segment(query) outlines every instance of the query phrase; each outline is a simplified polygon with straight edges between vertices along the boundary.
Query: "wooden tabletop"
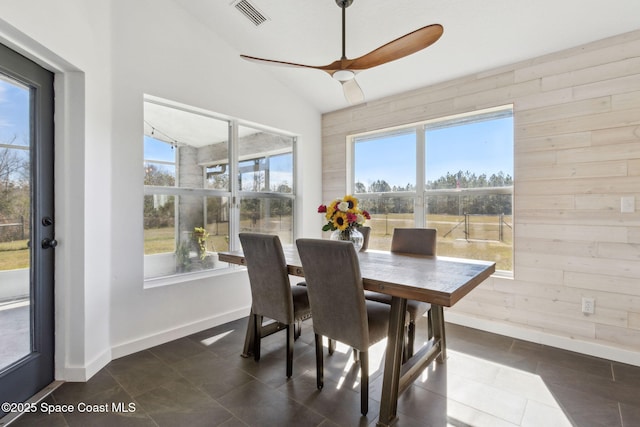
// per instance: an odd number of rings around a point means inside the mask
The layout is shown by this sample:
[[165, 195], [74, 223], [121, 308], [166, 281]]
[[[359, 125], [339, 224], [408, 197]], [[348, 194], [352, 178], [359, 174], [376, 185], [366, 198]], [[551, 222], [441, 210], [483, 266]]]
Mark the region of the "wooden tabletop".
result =
[[[358, 253], [364, 289], [370, 290], [404, 298], [417, 300], [448, 307], [452, 306], [473, 289], [495, 272], [495, 262], [473, 260], [436, 256], [424, 256], [369, 250]], [[288, 266], [289, 275], [304, 277], [304, 271], [294, 246], [286, 246], [284, 251]], [[236, 252], [222, 252], [218, 253], [220, 261], [241, 265], [247, 264], [241, 251]]]

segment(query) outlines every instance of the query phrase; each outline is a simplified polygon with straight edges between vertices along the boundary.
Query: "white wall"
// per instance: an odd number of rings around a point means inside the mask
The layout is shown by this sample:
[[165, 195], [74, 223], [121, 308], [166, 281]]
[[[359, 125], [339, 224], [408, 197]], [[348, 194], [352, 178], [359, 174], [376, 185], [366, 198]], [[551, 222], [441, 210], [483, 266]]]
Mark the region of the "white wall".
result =
[[[513, 103], [514, 107], [515, 144], [514, 149], [514, 279], [493, 276], [445, 313], [447, 320], [512, 336], [634, 364], [640, 365], [640, 147], [640, 30], [583, 46], [476, 74], [323, 115], [323, 191], [325, 200], [344, 193], [346, 182], [345, 143], [346, 135]], [[596, 313], [588, 317], [581, 312], [582, 296], [596, 298]], [[635, 197], [635, 212], [620, 213], [621, 197]]]
[[[171, 286], [143, 289], [142, 180], [143, 93], [153, 95], [298, 134], [298, 178], [300, 194], [296, 207], [299, 213], [314, 212], [320, 201], [320, 114], [254, 64], [242, 61], [215, 33], [209, 31], [170, 0], [114, 0], [101, 2], [32, 0], [3, 1], [0, 40], [21, 52], [29, 52], [47, 67], [56, 71], [56, 230], [60, 245], [56, 250], [56, 378], [83, 381], [114, 358], [247, 314], [250, 301], [246, 273], [238, 272]], [[315, 226], [304, 223], [298, 214], [297, 235], [320, 235]]]

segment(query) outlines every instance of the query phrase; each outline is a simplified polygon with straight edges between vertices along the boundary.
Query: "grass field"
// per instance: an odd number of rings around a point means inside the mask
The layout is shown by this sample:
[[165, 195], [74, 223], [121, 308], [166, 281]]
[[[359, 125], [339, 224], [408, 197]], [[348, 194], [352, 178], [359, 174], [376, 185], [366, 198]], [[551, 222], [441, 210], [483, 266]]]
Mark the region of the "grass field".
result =
[[[496, 261], [496, 269], [512, 271], [513, 267], [513, 248], [512, 217], [505, 217], [504, 222], [510, 225], [502, 224], [502, 241], [498, 240], [500, 228], [497, 216], [469, 216], [468, 227], [465, 228], [464, 216], [430, 215], [427, 222], [427, 227], [437, 229], [437, 255], [474, 259]], [[388, 250], [391, 244], [391, 239], [394, 228], [413, 227], [413, 214], [394, 214], [392, 215], [372, 215], [371, 220], [366, 223], [372, 227], [369, 246], [370, 249]], [[469, 236], [465, 235], [465, 230], [469, 232]]]
[[17, 240], [19, 241], [0, 242], [0, 271], [27, 268], [29, 265], [30, 251], [27, 245], [29, 240]]
[[[148, 255], [160, 253], [175, 252], [175, 229], [167, 227], [168, 228], [153, 228], [144, 230], [144, 240], [145, 254]], [[209, 236], [207, 240], [207, 250], [215, 252], [220, 251], [224, 251], [228, 249], [227, 234], [221, 235], [220, 234], [216, 235], [214, 230], [208, 227]]]

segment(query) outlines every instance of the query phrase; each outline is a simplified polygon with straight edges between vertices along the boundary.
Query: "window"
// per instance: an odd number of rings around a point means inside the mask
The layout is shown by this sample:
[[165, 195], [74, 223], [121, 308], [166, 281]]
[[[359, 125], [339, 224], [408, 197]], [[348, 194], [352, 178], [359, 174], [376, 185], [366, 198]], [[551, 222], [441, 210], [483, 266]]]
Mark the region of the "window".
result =
[[239, 160], [238, 179], [240, 206], [240, 231], [254, 231], [279, 235], [280, 239], [283, 243], [293, 244], [293, 178], [294, 174], [293, 164], [292, 137], [266, 132], [261, 132], [246, 126], [239, 126], [239, 132], [245, 136], [238, 141]]
[[237, 234], [243, 230], [278, 234], [284, 243], [293, 243], [294, 185], [294, 137], [241, 123], [237, 120], [222, 118], [210, 113], [150, 98], [144, 101], [144, 241], [145, 279], [175, 278], [185, 274], [208, 272], [228, 267], [218, 261], [217, 252], [237, 249]]
[[428, 121], [396, 129], [389, 129], [352, 137], [353, 157], [353, 191], [372, 216], [369, 225], [373, 228], [369, 248], [388, 249], [393, 231], [397, 227], [423, 227], [436, 228], [438, 232], [437, 254], [465, 258], [495, 260], [498, 270], [512, 270], [513, 258], [512, 206], [513, 190], [513, 115], [511, 107], [502, 107], [463, 115]]

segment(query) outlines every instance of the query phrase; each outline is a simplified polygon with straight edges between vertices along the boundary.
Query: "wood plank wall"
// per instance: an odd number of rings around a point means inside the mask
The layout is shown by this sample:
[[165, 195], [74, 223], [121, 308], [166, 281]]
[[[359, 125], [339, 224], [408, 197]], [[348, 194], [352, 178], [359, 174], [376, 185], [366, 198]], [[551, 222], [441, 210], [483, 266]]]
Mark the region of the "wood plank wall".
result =
[[[637, 352], [640, 366], [640, 30], [597, 42], [323, 115], [323, 201], [344, 195], [346, 190], [346, 137], [351, 134], [512, 103], [514, 107], [515, 143], [514, 234], [514, 278], [491, 278], [451, 310], [458, 313], [568, 340], [576, 340], [631, 354]], [[581, 313], [581, 296], [595, 297], [596, 313], [587, 317]], [[635, 196], [636, 213], [620, 213], [622, 196]]]

